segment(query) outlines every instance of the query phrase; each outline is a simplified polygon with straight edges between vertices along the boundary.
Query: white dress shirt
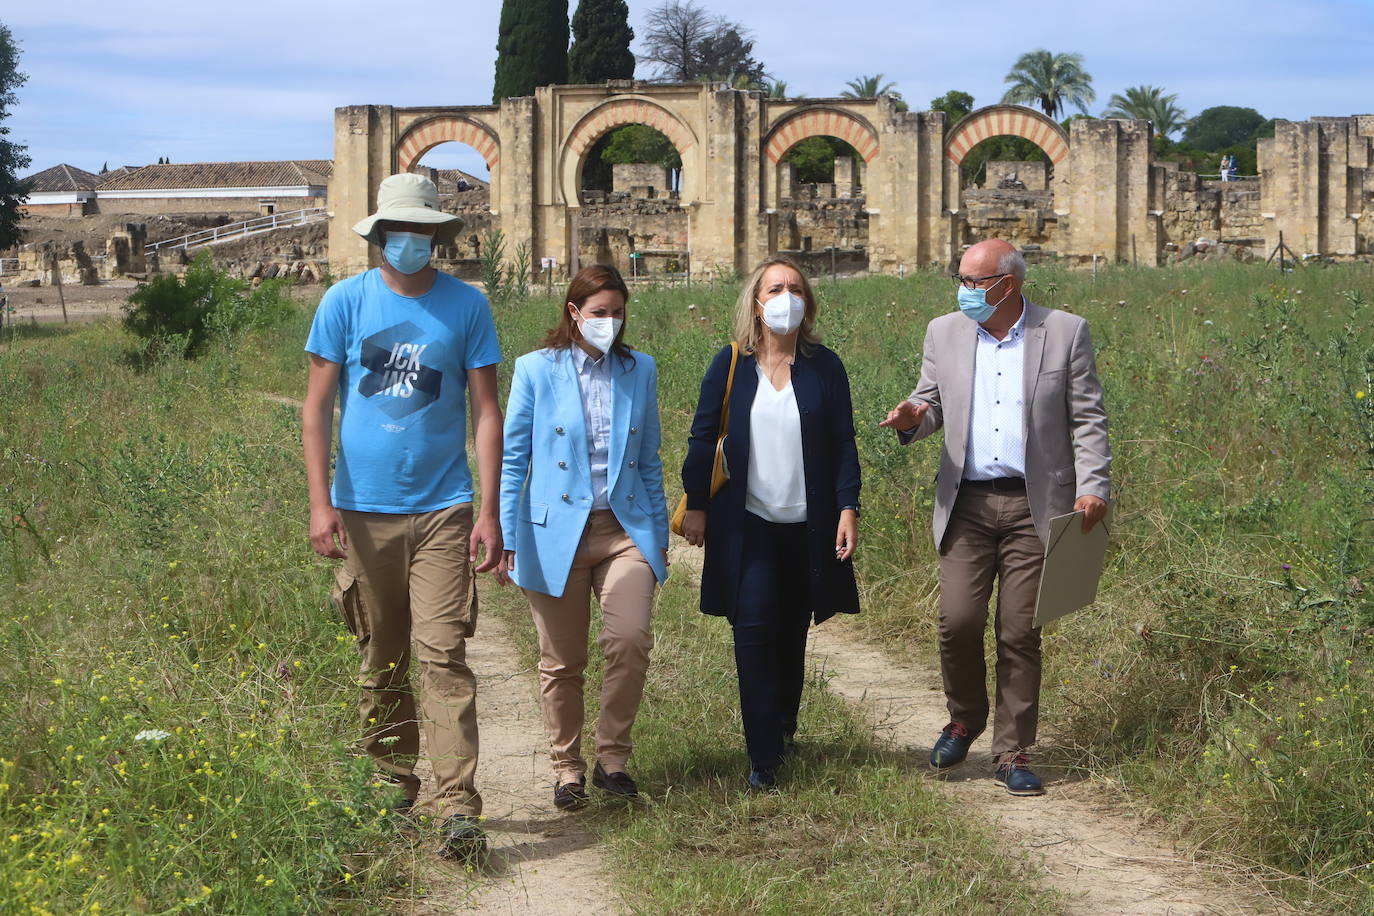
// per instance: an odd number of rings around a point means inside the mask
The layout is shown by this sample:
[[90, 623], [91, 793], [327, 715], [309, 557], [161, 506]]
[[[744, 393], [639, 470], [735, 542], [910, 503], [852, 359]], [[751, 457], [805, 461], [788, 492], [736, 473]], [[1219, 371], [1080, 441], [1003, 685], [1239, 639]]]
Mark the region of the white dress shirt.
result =
[[787, 524], [807, 521], [807, 508], [799, 412], [791, 379], [781, 391], [775, 390], [760, 365], [756, 364], [758, 386], [751, 410], [750, 423], [750, 451], [745, 505], [746, 510], [768, 521]]
[[600, 358], [593, 358], [574, 342], [571, 349], [582, 401], [587, 437], [588, 456], [593, 494], [593, 511], [609, 509], [608, 490], [608, 454], [612, 417], [612, 402], [610, 360], [604, 355]]
[[1025, 443], [1023, 429], [1025, 307], [1023, 298], [1022, 314], [1001, 342], [979, 325], [976, 332], [977, 338], [968, 438], [963, 474], [964, 479], [977, 480], [1025, 476]]

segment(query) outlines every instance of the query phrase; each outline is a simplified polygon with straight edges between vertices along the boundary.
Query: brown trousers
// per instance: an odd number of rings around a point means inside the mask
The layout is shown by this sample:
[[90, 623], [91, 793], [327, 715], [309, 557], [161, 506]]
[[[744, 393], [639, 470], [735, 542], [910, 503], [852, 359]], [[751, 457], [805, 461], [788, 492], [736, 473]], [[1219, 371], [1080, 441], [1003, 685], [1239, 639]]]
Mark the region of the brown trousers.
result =
[[475, 676], [465, 661], [465, 640], [473, 635], [477, 616], [477, 592], [469, 556], [469, 538], [473, 520], [471, 504], [414, 515], [340, 511], [348, 537], [348, 556], [337, 574], [336, 603], [357, 640], [360, 657], [361, 714], [364, 730], [363, 747], [390, 778], [402, 786], [411, 800], [419, 793], [420, 781], [413, 769], [420, 749], [415, 697], [408, 674], [413, 640], [422, 675], [421, 693], [426, 737], [436, 785], [435, 814], [481, 814], [482, 800], [475, 786], [478, 743]]
[[977, 733], [985, 727], [989, 712], [984, 653], [984, 636], [994, 579], [998, 586], [995, 623], [996, 653], [996, 701], [991, 751], [999, 760], [1030, 747], [1036, 739], [1041, 668], [1041, 630], [1032, 626], [1045, 549], [1035, 530], [1025, 492], [1002, 492], [965, 486], [960, 491], [946, 531], [939, 562], [940, 598], [939, 643], [943, 679], [950, 717]]
[[584, 780], [587, 766], [579, 751], [584, 721], [584, 671], [587, 663], [591, 595], [594, 591], [602, 610], [602, 628], [598, 640], [605, 659], [596, 732], [597, 759], [607, 771], [623, 770], [632, 750], [630, 734], [642, 697], [653, 639], [650, 621], [657, 577], [610, 510], [592, 512], [580, 542], [561, 598], [526, 589], [539, 639], [541, 706], [550, 738], [554, 777], [559, 783]]

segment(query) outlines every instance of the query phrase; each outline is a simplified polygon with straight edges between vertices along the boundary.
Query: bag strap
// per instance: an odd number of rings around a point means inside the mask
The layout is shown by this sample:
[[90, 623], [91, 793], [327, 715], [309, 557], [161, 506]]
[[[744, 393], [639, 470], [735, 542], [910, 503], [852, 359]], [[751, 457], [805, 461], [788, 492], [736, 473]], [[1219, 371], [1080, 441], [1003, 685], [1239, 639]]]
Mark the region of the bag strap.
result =
[[723, 439], [728, 430], [728, 423], [730, 398], [736, 366], [739, 354], [739, 345], [732, 339], [731, 344], [732, 353], [729, 372], [723, 402], [718, 439]]

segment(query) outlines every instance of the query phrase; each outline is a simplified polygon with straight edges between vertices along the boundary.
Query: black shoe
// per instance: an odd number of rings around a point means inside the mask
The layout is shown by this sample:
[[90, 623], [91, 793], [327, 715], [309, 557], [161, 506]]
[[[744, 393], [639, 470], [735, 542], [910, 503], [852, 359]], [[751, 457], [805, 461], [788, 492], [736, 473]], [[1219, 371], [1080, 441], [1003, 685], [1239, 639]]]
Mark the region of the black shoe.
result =
[[443, 838], [439, 852], [441, 856], [474, 865], [485, 856], [488, 850], [487, 836], [480, 826], [477, 817], [470, 815], [453, 815], [446, 819], [442, 827]]
[[555, 807], [561, 810], [576, 810], [587, 804], [588, 796], [584, 779], [574, 782], [561, 783], [554, 788], [553, 799]]
[[751, 790], [764, 791], [772, 789], [776, 786], [776, 775], [774, 770], [770, 769], [751, 769], [748, 778], [748, 784]]
[[930, 765], [933, 769], [942, 770], [948, 769], [964, 762], [972, 744], [981, 733], [981, 729], [972, 733], [962, 722], [952, 721], [945, 728], [933, 746], [930, 756]]
[[638, 797], [637, 785], [627, 772], [623, 771], [608, 773], [598, 761], [594, 769], [592, 781], [593, 785], [614, 795], [625, 798], [633, 798]]
[[1028, 768], [1028, 756], [1024, 754], [1017, 754], [1006, 759], [994, 769], [994, 784], [1005, 788], [1011, 795], [1024, 797], [1044, 795], [1042, 780]]
[[414, 798], [405, 798], [395, 803], [391, 809], [394, 814], [401, 817], [409, 817], [413, 812], [416, 802]]

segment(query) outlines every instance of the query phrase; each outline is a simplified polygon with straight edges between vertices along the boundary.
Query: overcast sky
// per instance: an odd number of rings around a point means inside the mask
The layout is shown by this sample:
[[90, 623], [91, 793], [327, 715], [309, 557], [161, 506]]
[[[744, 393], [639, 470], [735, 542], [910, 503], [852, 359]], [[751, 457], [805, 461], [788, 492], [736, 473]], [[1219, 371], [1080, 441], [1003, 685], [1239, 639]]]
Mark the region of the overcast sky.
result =
[[[500, 0], [420, 4], [329, 2], [150, 3], [68, 0], [53, 7], [41, 2], [10, 3], [0, 17], [21, 44], [21, 69], [29, 76], [10, 117], [11, 139], [28, 146], [34, 172], [63, 161], [88, 170], [153, 162], [165, 155], [175, 162], [332, 157], [332, 110], [345, 104], [439, 105], [490, 104]], [[1374, 112], [1374, 0], [1263, 0], [1179, 5], [1086, 0], [1035, 3], [988, 0], [967, 16], [951, 15], [952, 4], [885, 0], [853, 5], [750, 0], [740, 17], [756, 38], [755, 53], [773, 77], [787, 81], [790, 95], [834, 96], [857, 75], [882, 73], [917, 110], [951, 88], [970, 92], [980, 106], [1001, 99], [1004, 75], [1020, 53], [1035, 48], [1082, 53], [1097, 93], [1094, 115], [1128, 85], [1165, 86], [1189, 115], [1221, 103], [1253, 107], [1266, 116], [1290, 119]], [[465, 147], [448, 143], [425, 161], [486, 174], [480, 158]], [[631, 20], [637, 31], [655, 0], [630, 0]], [[742, 5], [711, 0], [702, 4], [722, 13]]]

